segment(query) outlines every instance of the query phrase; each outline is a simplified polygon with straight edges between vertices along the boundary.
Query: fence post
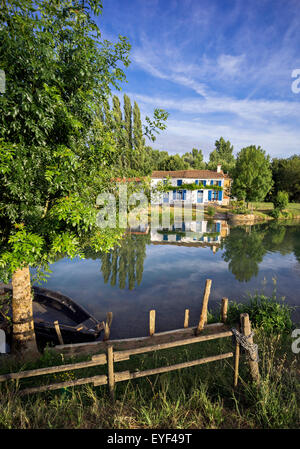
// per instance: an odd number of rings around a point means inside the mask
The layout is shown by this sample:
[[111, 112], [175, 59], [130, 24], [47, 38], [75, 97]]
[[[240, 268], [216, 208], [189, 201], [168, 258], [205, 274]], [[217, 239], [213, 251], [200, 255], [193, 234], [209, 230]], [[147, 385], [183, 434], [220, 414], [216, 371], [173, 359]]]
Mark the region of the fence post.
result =
[[115, 397], [114, 393], [116, 392], [114, 391], [115, 385], [114, 367], [114, 363], [113, 345], [108, 345], [107, 350], [107, 354], [108, 374], [108, 380], [109, 390], [112, 401], [114, 401]]
[[[250, 371], [252, 378], [255, 382], [259, 383], [260, 379], [259, 369], [257, 360], [252, 360], [248, 350], [249, 363]], [[251, 324], [249, 319], [249, 315], [246, 313], [244, 313], [240, 315], [242, 333], [247, 337], [251, 334]], [[249, 344], [253, 344], [253, 338], [251, 335], [247, 340]]]
[[209, 279], [207, 279], [206, 282], [204, 294], [203, 298], [202, 309], [198, 326], [196, 332], [197, 335], [204, 327], [204, 325], [207, 321], [207, 309], [211, 286], [212, 281]]
[[222, 298], [221, 314], [221, 318], [223, 323], [226, 323], [227, 319], [228, 303], [228, 298], [224, 298], [226, 297]]
[[151, 310], [149, 314], [149, 330], [150, 336], [153, 336], [155, 332], [155, 317], [156, 313], [155, 310]]
[[237, 339], [236, 338], [235, 344], [235, 348], [234, 365], [234, 388], [236, 388], [238, 383], [239, 372], [239, 368], [240, 350], [240, 345]]
[[189, 309], [186, 309], [185, 312], [184, 324], [184, 328], [188, 328], [189, 320]]

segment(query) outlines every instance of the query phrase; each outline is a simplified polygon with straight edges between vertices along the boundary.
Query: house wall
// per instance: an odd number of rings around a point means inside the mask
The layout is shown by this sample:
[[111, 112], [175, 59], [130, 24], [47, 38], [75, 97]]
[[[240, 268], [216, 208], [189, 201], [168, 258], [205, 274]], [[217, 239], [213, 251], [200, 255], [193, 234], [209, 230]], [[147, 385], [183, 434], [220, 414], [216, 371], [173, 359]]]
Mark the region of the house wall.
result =
[[[222, 191], [222, 200], [209, 200], [209, 189], [203, 189], [203, 204], [210, 204], [208, 203], [217, 204], [223, 204], [224, 195]], [[186, 190], [186, 197], [184, 201], [186, 203], [197, 204], [197, 190], [192, 191]], [[168, 181], [174, 186], [177, 186], [177, 182], [179, 179], [182, 180], [182, 184], [193, 184], [199, 178], [172, 178]], [[151, 204], [160, 204], [164, 203], [164, 194], [157, 192], [152, 195]], [[182, 200], [173, 198], [173, 189], [169, 193], [169, 198], [167, 202], [169, 204], [179, 204]], [[215, 186], [221, 180], [221, 186], [224, 187], [224, 179], [217, 178], [219, 179], [203, 179], [206, 181], [206, 185], [210, 185], [212, 180]], [[163, 181], [163, 178], [151, 178], [151, 187], [154, 188], [158, 183]]]

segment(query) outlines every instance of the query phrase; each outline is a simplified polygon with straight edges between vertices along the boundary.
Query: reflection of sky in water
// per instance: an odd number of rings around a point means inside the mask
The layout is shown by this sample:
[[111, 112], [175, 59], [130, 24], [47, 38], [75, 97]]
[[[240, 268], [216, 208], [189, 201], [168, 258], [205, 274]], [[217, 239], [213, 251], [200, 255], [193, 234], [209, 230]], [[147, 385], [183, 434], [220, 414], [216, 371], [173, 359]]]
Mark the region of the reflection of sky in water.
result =
[[141, 285], [132, 290], [119, 288], [117, 282], [115, 286], [110, 286], [110, 281], [104, 283], [100, 259], [70, 260], [62, 259], [51, 266], [52, 273], [45, 287], [65, 293], [86, 308], [99, 320], [104, 320], [107, 312], [111, 310], [114, 314], [111, 337], [117, 338], [147, 335], [149, 310], [156, 309], [156, 332], [183, 327], [184, 312], [186, 308], [190, 309], [190, 324], [194, 326], [199, 318], [205, 281], [208, 277], [213, 280], [209, 306], [216, 307], [223, 297], [242, 302], [247, 297], [247, 293], [257, 291], [271, 294], [274, 288], [272, 277], [277, 277], [277, 296], [285, 296], [289, 304], [300, 305], [299, 295], [300, 287], [300, 265], [292, 252], [283, 255], [275, 251], [267, 251], [259, 265], [259, 273], [247, 282], [239, 282], [229, 270], [228, 265], [222, 257], [223, 250], [219, 249], [215, 254], [209, 247], [189, 247], [172, 245], [146, 244], [146, 254]]

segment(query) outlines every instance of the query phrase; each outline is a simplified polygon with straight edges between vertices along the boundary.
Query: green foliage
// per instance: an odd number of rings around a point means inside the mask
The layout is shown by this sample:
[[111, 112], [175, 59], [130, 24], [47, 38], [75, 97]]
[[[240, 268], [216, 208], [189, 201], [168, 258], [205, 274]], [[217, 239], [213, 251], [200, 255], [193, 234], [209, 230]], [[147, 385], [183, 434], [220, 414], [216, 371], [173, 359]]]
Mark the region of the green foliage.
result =
[[199, 150], [195, 148], [193, 148], [191, 152], [186, 152], [182, 157], [182, 158], [189, 166], [189, 168], [199, 170], [205, 169], [205, 163], [203, 159], [203, 154], [201, 149]]
[[280, 210], [278, 208], [274, 208], [276, 209], [272, 209], [270, 212], [270, 215], [275, 219], [276, 219], [280, 218], [281, 214]]
[[232, 323], [239, 322], [241, 313], [248, 313], [251, 322], [254, 327], [262, 328], [265, 333], [270, 334], [274, 333], [277, 334], [287, 334], [291, 332], [292, 326], [291, 314], [292, 308], [285, 304], [283, 299], [277, 299], [275, 292], [270, 298], [262, 294], [256, 294], [250, 297], [249, 302], [239, 304], [234, 302], [230, 302], [228, 310], [228, 322]]
[[[96, 231], [96, 197], [107, 185], [114, 171], [108, 169], [116, 159], [116, 140], [110, 131], [104, 128], [98, 118], [99, 104], [105, 105], [111, 86], [117, 87], [126, 77], [119, 65], [129, 65], [128, 53], [131, 45], [121, 36], [116, 44], [101, 40], [100, 31], [91, 16], [100, 12], [102, 8], [100, 0], [92, 0], [84, 3], [74, 0], [58, 0], [54, 2], [13, 0], [3, 4], [0, 13], [0, 38], [3, 50], [0, 56], [0, 66], [5, 70], [7, 82], [6, 93], [0, 96], [0, 174], [1, 264], [2, 278], [9, 277], [14, 270], [27, 264], [34, 266], [43, 265], [52, 260], [55, 252], [64, 253], [73, 256], [80, 253], [80, 248], [84, 235]], [[106, 248], [104, 235], [102, 241]], [[116, 240], [120, 237], [116, 231]]]
[[273, 201], [274, 209], [278, 209], [280, 212], [288, 206], [289, 200], [289, 196], [287, 192], [279, 191], [278, 191]]
[[271, 201], [278, 191], [284, 191], [288, 193], [291, 202], [300, 202], [300, 155], [295, 155], [286, 159], [280, 158], [282, 159], [274, 158], [271, 165], [274, 184], [274, 189], [271, 196]]
[[223, 137], [219, 137], [221, 138], [215, 142], [215, 149], [211, 152], [209, 157], [209, 161], [207, 165], [207, 169], [213, 170], [217, 170], [217, 165], [221, 164], [223, 172], [230, 172], [233, 170], [235, 163], [235, 159], [233, 153], [233, 147], [229, 141], [226, 142]]
[[[155, 140], [154, 134], [166, 128], [165, 122], [169, 114], [161, 109], [159, 115], [155, 109], [153, 121], [147, 117], [145, 118], [147, 125], [142, 123], [139, 105], [135, 101], [132, 109], [131, 101], [128, 95], [124, 94], [123, 101], [123, 118], [122, 115], [120, 101], [117, 96], [113, 96], [113, 101], [112, 110], [110, 110], [109, 103], [105, 102], [99, 109], [99, 119], [106, 131], [111, 133], [117, 149], [114, 165], [119, 174], [124, 176], [124, 169], [129, 176], [149, 175], [153, 169], [154, 158], [152, 147], [145, 147], [145, 137]], [[151, 122], [151, 127], [147, 126]]]
[[248, 209], [247, 209], [244, 201], [243, 200], [239, 200], [235, 201], [232, 200], [230, 204], [232, 208], [232, 211], [230, 211], [234, 214], [245, 214], [249, 213]]
[[260, 147], [250, 146], [245, 148], [244, 148], [238, 153], [235, 167], [233, 171], [233, 176], [232, 195], [237, 197], [240, 201], [242, 199], [247, 202], [254, 201], [262, 201], [271, 188], [273, 183], [272, 178], [272, 174], [270, 166], [269, 156], [266, 156], [264, 151]]
[[153, 119], [150, 119], [147, 115], [145, 119], [146, 121], [146, 125], [144, 125], [144, 135], [154, 142], [156, 139], [156, 137], [154, 133], [159, 133], [158, 129], [161, 130], [165, 130], [166, 128], [166, 123], [165, 123], [169, 115], [170, 114], [166, 111], [162, 109], [156, 108], [154, 111], [153, 115]]

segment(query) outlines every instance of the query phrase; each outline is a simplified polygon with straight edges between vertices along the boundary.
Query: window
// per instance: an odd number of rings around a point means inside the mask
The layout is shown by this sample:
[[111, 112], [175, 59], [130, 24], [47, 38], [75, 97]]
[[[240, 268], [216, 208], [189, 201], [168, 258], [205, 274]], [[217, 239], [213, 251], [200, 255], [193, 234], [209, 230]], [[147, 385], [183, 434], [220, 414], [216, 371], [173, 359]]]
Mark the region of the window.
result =
[[178, 190], [176, 193], [176, 200], [183, 200], [183, 192], [182, 190]]
[[182, 184], [182, 180], [177, 180], [177, 186], [181, 186]]

